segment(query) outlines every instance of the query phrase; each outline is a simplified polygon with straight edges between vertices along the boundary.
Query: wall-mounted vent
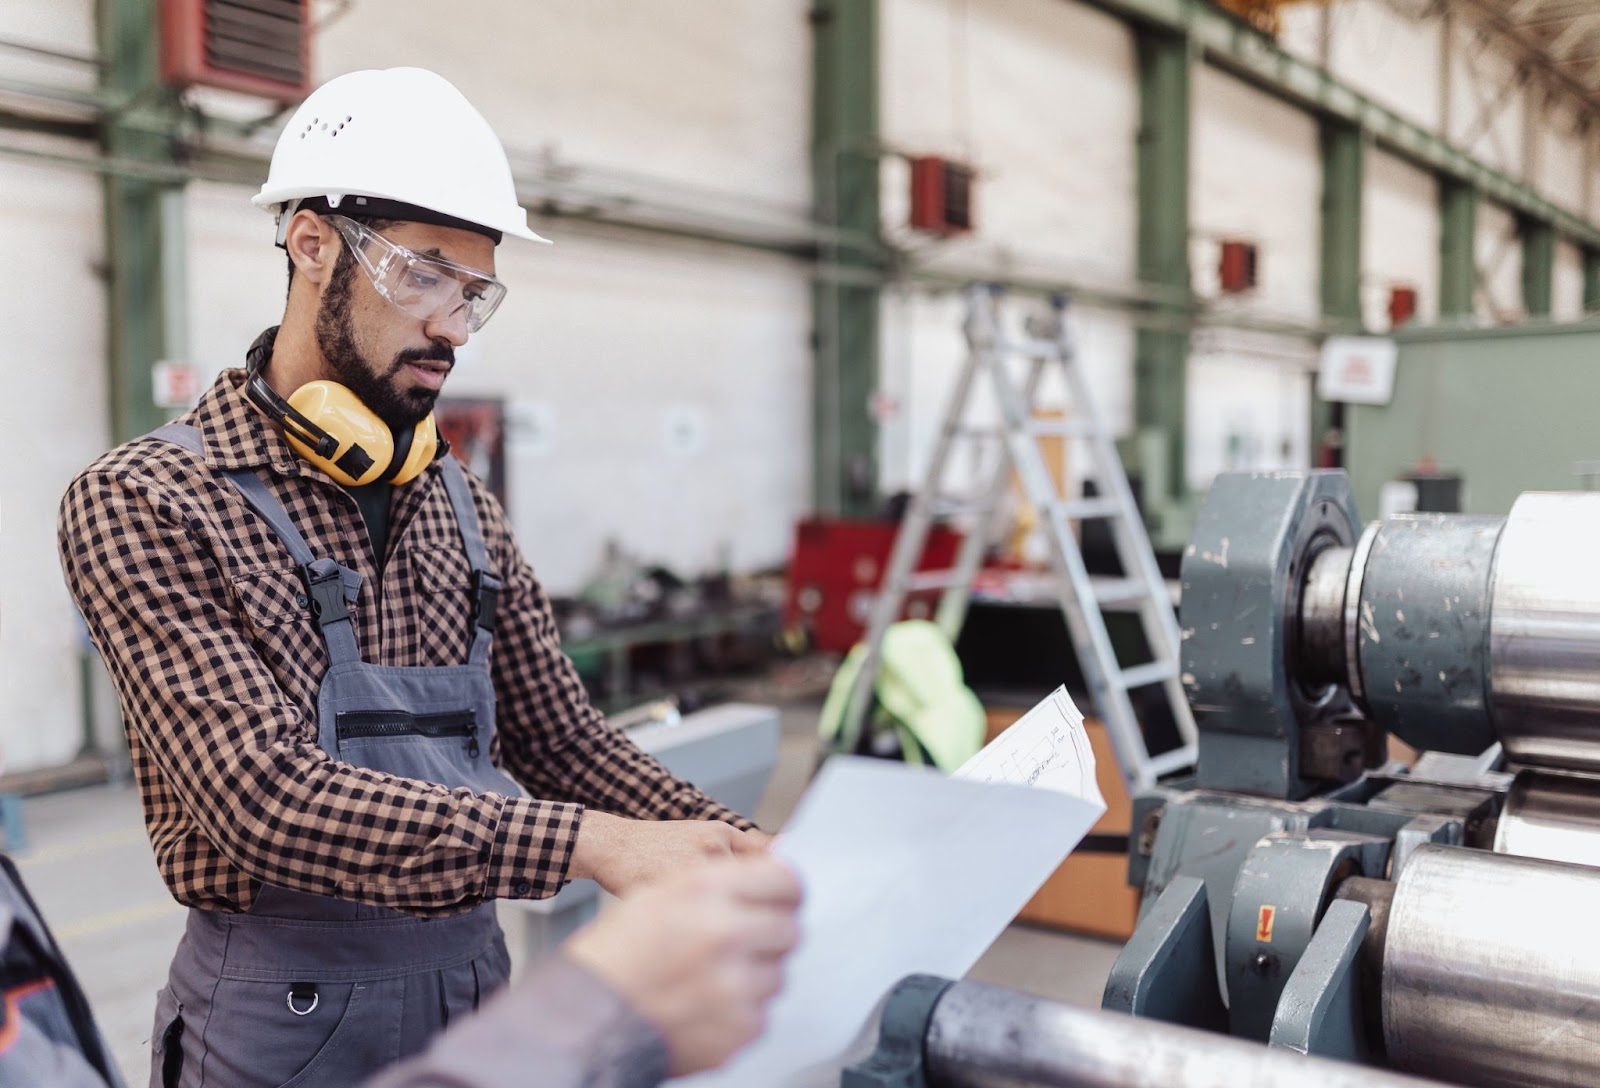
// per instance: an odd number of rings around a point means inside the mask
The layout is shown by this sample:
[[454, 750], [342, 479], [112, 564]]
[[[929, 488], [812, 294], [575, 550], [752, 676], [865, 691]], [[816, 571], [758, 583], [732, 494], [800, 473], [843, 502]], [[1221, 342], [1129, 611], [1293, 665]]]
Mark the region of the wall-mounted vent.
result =
[[973, 188], [976, 172], [972, 167], [937, 156], [918, 156], [911, 159], [911, 208], [910, 225], [915, 229], [945, 236], [969, 232], [973, 229]]
[[1257, 286], [1257, 248], [1254, 243], [1230, 238], [1221, 242], [1218, 271], [1221, 290], [1225, 293], [1240, 293], [1252, 290]]
[[164, 81], [178, 85], [203, 85], [289, 102], [302, 98], [311, 91], [310, 60], [310, 0], [161, 0], [162, 71]]

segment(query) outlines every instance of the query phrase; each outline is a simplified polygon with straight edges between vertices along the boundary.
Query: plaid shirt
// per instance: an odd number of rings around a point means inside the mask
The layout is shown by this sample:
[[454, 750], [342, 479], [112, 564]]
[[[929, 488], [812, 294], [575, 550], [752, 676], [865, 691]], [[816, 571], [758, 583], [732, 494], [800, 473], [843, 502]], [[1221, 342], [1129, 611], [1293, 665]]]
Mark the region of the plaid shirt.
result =
[[317, 695], [329, 658], [305, 606], [297, 567], [284, 546], [218, 470], [254, 469], [269, 483], [316, 555], [330, 557], [364, 575], [352, 619], [365, 661], [392, 666], [445, 666], [465, 663], [473, 629], [468, 563], [437, 464], [393, 493], [387, 556], [380, 567], [352, 495], [323, 473], [298, 459], [279, 431], [244, 398], [244, 371], [230, 369], [182, 420], [201, 430], [206, 457], [146, 438], [107, 452], [72, 482], [62, 502], [58, 540], [69, 587], [117, 686], [150, 837], [161, 872], [177, 901], [199, 908], [248, 911], [262, 883], [386, 906], [417, 915], [449, 915], [491, 898], [543, 898], [564, 884], [584, 807], [645, 819], [713, 818], [753, 826], [674, 776], [601, 719], [562, 652], [547, 598], [520, 551], [501, 507], [476, 478], [470, 481], [493, 572], [504, 582], [491, 661], [499, 739], [490, 755], [538, 800], [450, 789], [339, 763], [318, 746]]

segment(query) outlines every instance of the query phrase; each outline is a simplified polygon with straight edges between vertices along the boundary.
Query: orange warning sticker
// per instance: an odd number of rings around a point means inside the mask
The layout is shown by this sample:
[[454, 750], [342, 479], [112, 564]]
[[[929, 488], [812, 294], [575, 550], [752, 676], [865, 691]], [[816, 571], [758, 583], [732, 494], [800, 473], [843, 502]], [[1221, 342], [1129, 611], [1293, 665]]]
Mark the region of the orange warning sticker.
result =
[[1276, 908], [1271, 905], [1262, 905], [1259, 909], [1256, 936], [1257, 941], [1263, 943], [1270, 943], [1272, 939]]

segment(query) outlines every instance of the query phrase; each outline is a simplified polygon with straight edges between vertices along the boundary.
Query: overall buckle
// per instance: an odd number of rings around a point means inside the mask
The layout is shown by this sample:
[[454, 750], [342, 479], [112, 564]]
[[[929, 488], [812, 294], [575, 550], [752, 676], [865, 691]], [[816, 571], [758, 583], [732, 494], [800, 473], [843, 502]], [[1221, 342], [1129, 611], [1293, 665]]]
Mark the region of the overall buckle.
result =
[[493, 631], [496, 622], [501, 584], [497, 579], [480, 570], [473, 570], [471, 577], [471, 590], [474, 600], [474, 618], [476, 625], [486, 630]]
[[319, 571], [321, 564], [313, 563], [301, 567], [300, 572], [309, 598], [308, 607], [314, 619], [323, 626], [350, 618], [346, 606], [342, 576], [337, 564], [329, 563]]

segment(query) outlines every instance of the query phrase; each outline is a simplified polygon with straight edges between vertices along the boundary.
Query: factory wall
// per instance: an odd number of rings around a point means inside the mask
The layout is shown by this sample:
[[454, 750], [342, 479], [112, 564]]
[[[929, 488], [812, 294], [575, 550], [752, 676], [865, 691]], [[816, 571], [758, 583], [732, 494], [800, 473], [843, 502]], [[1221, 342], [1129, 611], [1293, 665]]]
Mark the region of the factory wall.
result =
[[[556, 217], [540, 224], [556, 246], [505, 245], [497, 258], [513, 293], [492, 325], [464, 351], [450, 392], [506, 400], [509, 508], [530, 557], [552, 591], [572, 592], [595, 571], [607, 542], [691, 576], [725, 562], [740, 571], [780, 563], [811, 489], [809, 276], [803, 264], [730, 247], [606, 229]], [[502, 134], [522, 171], [561, 174], [573, 194], [686, 208], [774, 226], [804, 220], [809, 204], [810, 33], [807, 0], [491, 1], [462, 21], [421, 0], [375, 4], [329, 5], [315, 53], [319, 78], [370, 65], [426, 64], [456, 82]], [[916, 268], [949, 278], [1063, 281], [1111, 294], [1135, 292], [1137, 77], [1131, 31], [1097, 9], [1063, 0], [880, 0], [884, 228]], [[12, 769], [61, 763], [82, 744], [81, 637], [57, 571], [52, 525], [62, 488], [108, 442], [101, 185], [94, 175], [27, 162], [0, 155], [0, 247], [26, 260], [31, 291], [10, 293], [0, 313], [25, 356], [4, 409], [8, 436], [30, 461], [0, 489], [0, 755]], [[1222, 324], [1194, 336], [1189, 389], [1189, 482], [1202, 488], [1219, 469], [1305, 464], [1314, 342], [1296, 330], [1318, 319], [1320, 161], [1313, 122], [1223, 73], [1198, 64], [1192, 93], [1191, 266], [1196, 290]], [[1514, 65], [1489, 47], [1441, 64], [1446, 31], [1420, 0], [1349, 0], [1326, 13], [1312, 5], [1287, 9], [1283, 41], [1420, 122], [1441, 127], [1567, 207], [1595, 211], [1588, 144], [1568, 106], [1506, 80]], [[237, 363], [250, 339], [282, 312], [284, 263], [246, 187], [192, 183], [185, 199], [188, 354], [205, 376]], [[881, 410], [883, 483], [890, 490], [919, 480], [963, 345], [959, 293], [910, 283], [883, 293]], [[1380, 329], [1389, 284], [1415, 283], [1424, 321], [1437, 312], [1437, 190], [1431, 178], [1374, 147], [1368, 155], [1362, 311]], [[1134, 320], [1125, 308], [1080, 297], [1072, 308], [1079, 353], [1103, 413], [1120, 434], [1132, 428]], [[925, 152], [971, 160], [979, 169], [975, 233], [954, 241], [917, 237], [906, 228], [906, 156]], [[94, 50], [93, 0], [0, 6], [0, 37], [90, 55]], [[1519, 309], [1519, 256], [1509, 215], [1485, 204], [1477, 248], [1487, 276], [1478, 311], [1485, 320]], [[1222, 297], [1216, 289], [1216, 244], [1225, 235], [1258, 243], [1260, 286], [1248, 296]], [[4, 75], [59, 87], [92, 87], [93, 69], [4, 53]], [[1581, 308], [1581, 261], [1565, 245], [1557, 255], [1556, 314]], [[1067, 451], [1068, 477], [1083, 475], [1083, 454]], [[9, 149], [37, 142], [8, 130]]]

